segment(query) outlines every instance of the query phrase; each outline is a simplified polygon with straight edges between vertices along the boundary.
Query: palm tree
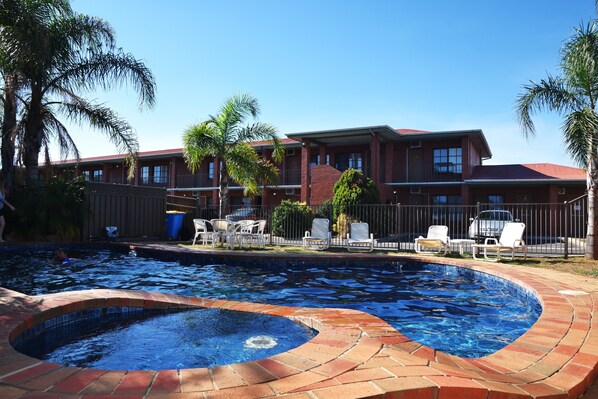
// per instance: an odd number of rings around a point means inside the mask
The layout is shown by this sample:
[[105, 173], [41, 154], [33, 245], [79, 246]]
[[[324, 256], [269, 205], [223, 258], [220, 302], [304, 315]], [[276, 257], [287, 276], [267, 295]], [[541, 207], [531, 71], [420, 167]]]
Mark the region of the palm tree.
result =
[[[106, 89], [128, 82], [138, 91], [140, 106], [152, 106], [155, 100], [155, 86], [154, 77], [144, 64], [114, 46], [114, 32], [108, 23], [100, 19], [69, 12], [60, 12], [49, 15], [40, 24], [31, 24], [23, 35], [15, 35], [2, 41], [2, 51], [30, 55], [22, 58], [16, 71], [26, 80], [26, 86], [19, 98], [22, 110], [21, 121], [17, 125], [16, 134], [19, 145], [20, 156], [27, 172], [28, 182], [32, 183], [37, 173], [39, 153], [44, 151], [49, 161], [49, 146], [53, 139], [59, 144], [63, 158], [71, 154], [78, 158], [79, 153], [68, 131], [59, 118], [59, 114], [76, 123], [85, 122], [107, 134], [110, 140], [118, 146], [118, 150], [129, 154], [129, 178], [134, 172], [134, 156], [138, 150], [137, 138], [131, 126], [108, 107], [88, 101], [81, 95], [98, 87]], [[25, 4], [36, 3], [42, 0], [5, 0]], [[62, 0], [46, 0], [57, 2]]]
[[249, 142], [257, 140], [267, 140], [272, 142], [273, 148], [272, 160], [279, 162], [284, 156], [284, 148], [276, 134], [276, 128], [269, 124], [257, 122], [243, 126], [246, 120], [251, 116], [254, 120], [260, 114], [259, 105], [256, 99], [247, 94], [243, 94], [227, 99], [216, 116], [209, 116], [207, 120], [188, 128], [183, 135], [185, 162], [191, 171], [195, 172], [206, 157], [211, 156], [215, 158], [215, 162], [219, 162], [219, 217], [223, 215], [228, 202], [228, 186], [230, 178], [244, 186], [246, 193], [255, 194], [260, 191], [260, 184], [274, 181], [278, 176], [278, 169], [267, 160], [260, 158]]
[[598, 227], [596, 203], [598, 196], [598, 117], [596, 110], [596, 102], [598, 98], [598, 28], [597, 21], [576, 28], [575, 34], [568, 39], [561, 50], [560, 68], [562, 76], [549, 76], [538, 83], [533, 82], [523, 87], [523, 93], [518, 96], [516, 104], [518, 120], [525, 136], [533, 135], [535, 131], [531, 116], [541, 110], [554, 111], [565, 116], [562, 130], [567, 151], [578, 164], [587, 170], [588, 221], [585, 256], [595, 260], [598, 256]]
[[35, 55], [30, 52], [27, 43], [35, 39], [34, 32], [42, 26], [56, 14], [72, 15], [72, 11], [68, 0], [34, 0], [30, 1], [16, 0], [0, 0], [0, 74], [2, 81], [2, 94], [0, 98], [2, 105], [1, 152], [2, 178], [6, 187], [12, 190], [13, 183], [15, 152], [15, 142], [17, 130], [17, 118], [18, 110], [17, 95], [24, 87], [25, 81], [21, 72], [26, 64], [34, 60]]

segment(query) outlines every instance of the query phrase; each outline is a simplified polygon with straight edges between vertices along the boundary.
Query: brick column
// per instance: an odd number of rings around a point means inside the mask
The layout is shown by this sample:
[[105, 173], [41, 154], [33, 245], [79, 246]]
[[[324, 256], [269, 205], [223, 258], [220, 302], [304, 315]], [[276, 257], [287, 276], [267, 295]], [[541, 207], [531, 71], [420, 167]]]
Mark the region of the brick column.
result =
[[462, 180], [468, 179], [471, 175], [472, 171], [472, 167], [470, 161], [470, 141], [468, 136], [464, 136], [461, 141], [462, 142], [461, 146], [462, 150]]
[[385, 170], [385, 182], [390, 183], [394, 182], [394, 142], [388, 142], [386, 143], [385, 166], [384, 164]]
[[379, 189], [379, 191], [382, 187], [380, 180], [380, 172], [379, 174], [380, 166], [380, 140], [379, 133], [375, 132], [372, 135], [372, 140], [370, 144], [370, 150], [371, 154], [370, 163], [370, 176], [371, 178]]
[[167, 184], [169, 188], [175, 188], [176, 186], [176, 174], [177, 170], [176, 165], [176, 157], [175, 159], [174, 157], [170, 159], [168, 170], [168, 180]]
[[306, 139], [302, 141], [301, 158], [301, 192], [300, 201], [309, 204], [310, 198], [310, 186], [311, 182], [310, 175], [310, 159], [311, 155], [310, 150], [310, 141]]
[[107, 181], [108, 183], [109, 168], [107, 163], [103, 163], [102, 167], [103, 171], [102, 182], [106, 183]]
[[[136, 187], [140, 185], [140, 168], [141, 168], [139, 160], [138, 160], [135, 165], [135, 170], [134, 174], [133, 183]], [[123, 165], [123, 181], [126, 181], [127, 172], [124, 170], [129, 168], [128, 167], [124, 162]]]
[[326, 158], [327, 146], [322, 144], [321, 144], [319, 148], [320, 162], [321, 165], [325, 165], [326, 163]]

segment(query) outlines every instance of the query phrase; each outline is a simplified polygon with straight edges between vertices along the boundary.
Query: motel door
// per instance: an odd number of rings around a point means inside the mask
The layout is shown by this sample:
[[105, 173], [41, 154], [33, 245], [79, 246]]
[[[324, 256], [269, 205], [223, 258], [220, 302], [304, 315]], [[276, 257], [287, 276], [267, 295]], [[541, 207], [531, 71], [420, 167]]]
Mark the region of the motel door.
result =
[[423, 163], [422, 148], [413, 148], [409, 149], [408, 170], [408, 181], [413, 182], [418, 182], [423, 181], [424, 174], [423, 167]]

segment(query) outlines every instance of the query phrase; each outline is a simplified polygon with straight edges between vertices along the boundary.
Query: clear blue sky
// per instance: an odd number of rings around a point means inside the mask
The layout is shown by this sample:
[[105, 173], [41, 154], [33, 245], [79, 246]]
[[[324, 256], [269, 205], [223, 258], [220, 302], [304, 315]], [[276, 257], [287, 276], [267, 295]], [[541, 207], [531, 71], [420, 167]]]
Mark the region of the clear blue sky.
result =
[[[524, 139], [514, 116], [514, 102], [523, 84], [558, 72], [559, 49], [576, 27], [595, 16], [594, 0], [432, 0], [428, 1], [280, 0], [231, 1], [175, 0], [72, 0], [75, 11], [106, 19], [115, 28], [118, 45], [146, 63], [155, 75], [157, 83], [157, 103], [153, 110], [139, 111], [134, 91], [125, 88], [111, 93], [98, 92], [89, 96], [109, 105], [127, 119], [137, 131], [142, 151], [182, 147], [182, 134], [187, 127], [217, 112], [224, 100], [234, 94], [247, 92], [258, 98], [263, 109], [259, 120], [274, 124], [282, 135], [295, 132], [386, 124], [394, 128], [433, 130], [483, 129], [494, 156], [487, 164], [547, 162], [574, 165], [564, 152], [560, 130], [562, 120], [557, 115], [541, 114], [534, 118], [538, 135], [530, 141]], [[76, 126], [70, 130], [84, 157], [113, 154], [117, 151], [100, 133]]]

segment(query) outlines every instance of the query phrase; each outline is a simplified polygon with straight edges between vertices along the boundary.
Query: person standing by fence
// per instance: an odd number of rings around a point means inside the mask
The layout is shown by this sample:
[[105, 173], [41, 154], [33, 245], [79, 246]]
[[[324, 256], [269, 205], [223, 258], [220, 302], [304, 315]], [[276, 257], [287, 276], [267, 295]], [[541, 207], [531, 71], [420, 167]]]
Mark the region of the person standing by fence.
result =
[[16, 208], [6, 200], [6, 195], [7, 193], [4, 184], [4, 182], [0, 182], [0, 243], [5, 242], [3, 238], [4, 229], [6, 224], [5, 217], [4, 218], [5, 206], [6, 206], [14, 212]]

